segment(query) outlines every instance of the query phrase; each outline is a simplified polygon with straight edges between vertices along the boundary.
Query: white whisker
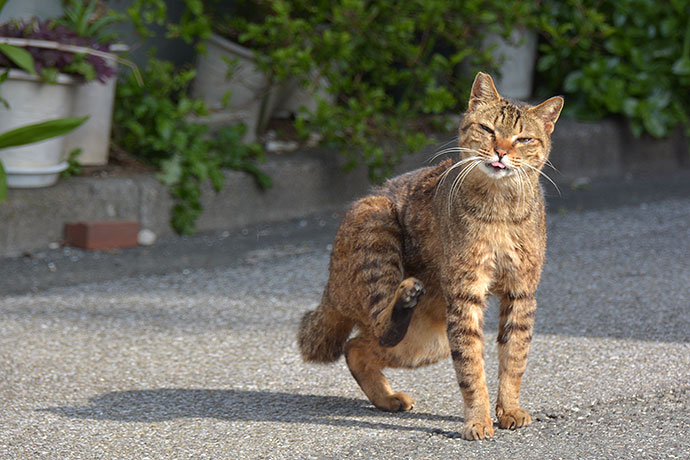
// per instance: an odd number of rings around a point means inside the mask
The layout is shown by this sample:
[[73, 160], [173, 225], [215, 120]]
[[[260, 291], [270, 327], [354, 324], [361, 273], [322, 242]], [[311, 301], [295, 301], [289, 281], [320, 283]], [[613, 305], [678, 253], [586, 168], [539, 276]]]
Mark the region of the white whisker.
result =
[[522, 181], [522, 178], [520, 174], [520, 169], [516, 168], [513, 169], [517, 172], [516, 173], [513, 180], [517, 182], [518, 196], [518, 205], [517, 209], [519, 210], [523, 202], [524, 198], [524, 193]]
[[474, 149], [465, 148], [463, 147], [456, 146], [447, 148], [436, 152], [425, 162], [429, 163], [441, 156], [450, 153], [456, 153], [465, 152], [478, 153], [478, 151]]
[[471, 171], [478, 165], [482, 163], [481, 159], [477, 159], [473, 163], [462, 170], [455, 179], [451, 187], [448, 199], [448, 213], [450, 214], [452, 210], [451, 206], [457, 192], [461, 188], [464, 181]]
[[556, 172], [559, 174], [562, 174], [552, 163], [550, 160], [546, 159], [545, 164], [551, 168]]
[[520, 168], [516, 169], [519, 179], [520, 177], [521, 188], [520, 193], [521, 191], [521, 205], [523, 209], [527, 201], [526, 195], [527, 191], [527, 186], [534, 188], [528, 177], [526, 172]]
[[441, 176], [437, 185], [436, 189], [436, 193], [450, 172], [459, 167], [469, 162], [477, 160], [481, 160], [481, 158], [477, 156], [472, 156], [458, 162], [454, 164], [445, 171]]
[[442, 143], [439, 147], [442, 148], [454, 142], [456, 142], [459, 140], [459, 136], [455, 136], [446, 142]]
[[556, 189], [559, 194], [559, 196], [562, 196], [561, 192], [559, 188], [553, 180], [546, 174], [542, 171], [528, 164], [524, 165], [535, 171], [539, 174], [546, 178]]

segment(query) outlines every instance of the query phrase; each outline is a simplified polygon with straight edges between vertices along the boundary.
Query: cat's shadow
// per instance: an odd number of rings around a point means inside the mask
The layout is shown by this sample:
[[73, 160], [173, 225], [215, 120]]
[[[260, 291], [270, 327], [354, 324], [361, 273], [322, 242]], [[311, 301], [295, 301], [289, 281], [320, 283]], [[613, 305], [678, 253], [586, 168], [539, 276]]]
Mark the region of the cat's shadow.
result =
[[365, 400], [344, 397], [254, 390], [235, 390], [162, 388], [157, 389], [134, 390], [109, 392], [91, 398], [88, 405], [55, 407], [37, 409], [65, 417], [85, 419], [151, 423], [183, 418], [211, 418], [234, 421], [262, 421], [292, 423], [306, 423], [336, 426], [354, 426], [366, 428], [422, 431], [431, 432], [431, 428], [420, 426], [411, 426], [401, 423], [399, 419], [411, 419], [450, 422], [461, 426], [463, 419], [459, 417], [445, 416], [413, 411], [393, 414], [377, 410]]

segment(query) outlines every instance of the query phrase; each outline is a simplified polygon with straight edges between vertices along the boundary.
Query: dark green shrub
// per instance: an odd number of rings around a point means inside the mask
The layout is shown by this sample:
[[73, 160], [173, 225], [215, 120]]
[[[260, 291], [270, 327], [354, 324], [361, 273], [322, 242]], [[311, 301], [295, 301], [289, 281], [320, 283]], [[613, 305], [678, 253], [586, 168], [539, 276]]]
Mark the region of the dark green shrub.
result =
[[543, 37], [538, 65], [540, 87], [546, 95], [561, 91], [566, 97], [566, 113], [581, 119], [597, 119], [610, 114], [620, 115], [628, 119], [632, 131], [637, 135], [646, 132], [656, 137], [667, 136], [677, 125], [682, 125], [690, 132], [688, 109], [690, 105], [690, 6], [686, 0], [670, 0], [661, 3], [648, 0], [544, 0], [536, 24]]
[[263, 150], [256, 144], [244, 144], [241, 140], [245, 128], [240, 124], [223, 128], [216, 133], [210, 134], [205, 125], [189, 120], [193, 116], [202, 116], [206, 114], [206, 108], [202, 101], [191, 99], [187, 94], [188, 87], [195, 74], [193, 70], [175, 70], [172, 63], [151, 58], [143, 74], [143, 87], [131, 74], [118, 84], [114, 114], [114, 142], [118, 146], [160, 169], [159, 179], [171, 187], [171, 193], [176, 202], [173, 209], [172, 226], [178, 233], [189, 234], [194, 233], [196, 220], [201, 211], [201, 186], [208, 180], [216, 191], [220, 190], [224, 182], [223, 168], [245, 171], [253, 175], [258, 185], [263, 188], [271, 186], [271, 180], [257, 168], [256, 163], [262, 160]]
[[[271, 0], [260, 3], [264, 6], [262, 20], [235, 22], [244, 29], [238, 38], [258, 51], [260, 64], [273, 80], [279, 81], [289, 77], [298, 77], [306, 87], [315, 88], [323, 78], [334, 101], [321, 99], [315, 113], [302, 113], [298, 125], [303, 131], [318, 131], [327, 143], [345, 154], [351, 166], [365, 164], [373, 181], [379, 181], [390, 173], [392, 167], [404, 152], [417, 151], [428, 141], [420, 121], [423, 117], [463, 109], [470, 81], [477, 69], [492, 69], [490, 53], [480, 50], [481, 39], [491, 25], [496, 25], [502, 15], [516, 20], [506, 2], [501, 9], [484, 0], [453, 2], [442, 0], [382, 1], [344, 0], [340, 1]], [[517, 11], [529, 3], [520, 2]]]
[[169, 18], [167, 0], [132, 0], [127, 9], [127, 13], [138, 33], [144, 38], [153, 36], [154, 32], [151, 26], [154, 25], [162, 28], [166, 38], [178, 38], [187, 43], [200, 43], [200, 39], [206, 38], [211, 34], [210, 17], [206, 13], [203, 0], [180, 0], [185, 6], [180, 18]]

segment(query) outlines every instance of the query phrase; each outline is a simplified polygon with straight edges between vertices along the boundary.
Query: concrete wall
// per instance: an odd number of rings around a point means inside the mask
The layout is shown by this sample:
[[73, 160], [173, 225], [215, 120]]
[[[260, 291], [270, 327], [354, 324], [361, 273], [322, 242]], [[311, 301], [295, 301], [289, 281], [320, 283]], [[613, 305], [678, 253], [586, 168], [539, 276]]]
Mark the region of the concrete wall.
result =
[[[47, 247], [49, 243], [61, 241], [64, 223], [77, 220], [131, 219], [160, 235], [173, 234], [169, 223], [172, 201], [166, 188], [150, 175], [134, 175], [130, 177], [107, 177], [103, 178], [75, 177], [63, 180], [51, 188], [28, 190], [11, 190], [5, 203], [0, 204], [0, 256], [10, 256]], [[226, 172], [226, 187], [218, 195], [206, 187], [203, 201], [204, 211], [198, 222], [199, 231], [237, 230], [249, 225], [300, 217], [325, 211], [340, 210], [369, 189], [366, 172], [361, 168], [351, 173], [344, 173], [342, 158], [334, 152], [319, 149], [271, 156], [261, 168], [273, 178], [274, 187], [266, 191], [259, 190], [250, 176], [239, 172]], [[552, 160], [561, 173], [549, 171], [549, 175], [567, 191], [570, 181], [583, 178], [595, 180], [632, 174], [637, 176], [662, 173], [688, 166], [687, 140], [679, 135], [664, 140], [634, 139], [624, 125], [614, 121], [590, 123], [561, 120], [554, 134]], [[432, 150], [407, 157], [398, 172], [425, 166]]]

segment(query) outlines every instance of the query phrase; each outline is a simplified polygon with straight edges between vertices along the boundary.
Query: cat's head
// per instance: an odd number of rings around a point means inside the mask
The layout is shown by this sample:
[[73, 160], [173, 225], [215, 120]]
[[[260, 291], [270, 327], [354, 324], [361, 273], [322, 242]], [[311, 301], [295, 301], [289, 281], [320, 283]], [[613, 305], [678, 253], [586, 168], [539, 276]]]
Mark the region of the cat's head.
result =
[[519, 174], [523, 171], [531, 175], [541, 170], [548, 158], [551, 143], [550, 138], [564, 103], [563, 97], [555, 96], [536, 106], [501, 98], [490, 75], [481, 72], [476, 75], [471, 91], [468, 109], [464, 116], [460, 126], [459, 139], [463, 159], [473, 164], [488, 177], [497, 180]]

